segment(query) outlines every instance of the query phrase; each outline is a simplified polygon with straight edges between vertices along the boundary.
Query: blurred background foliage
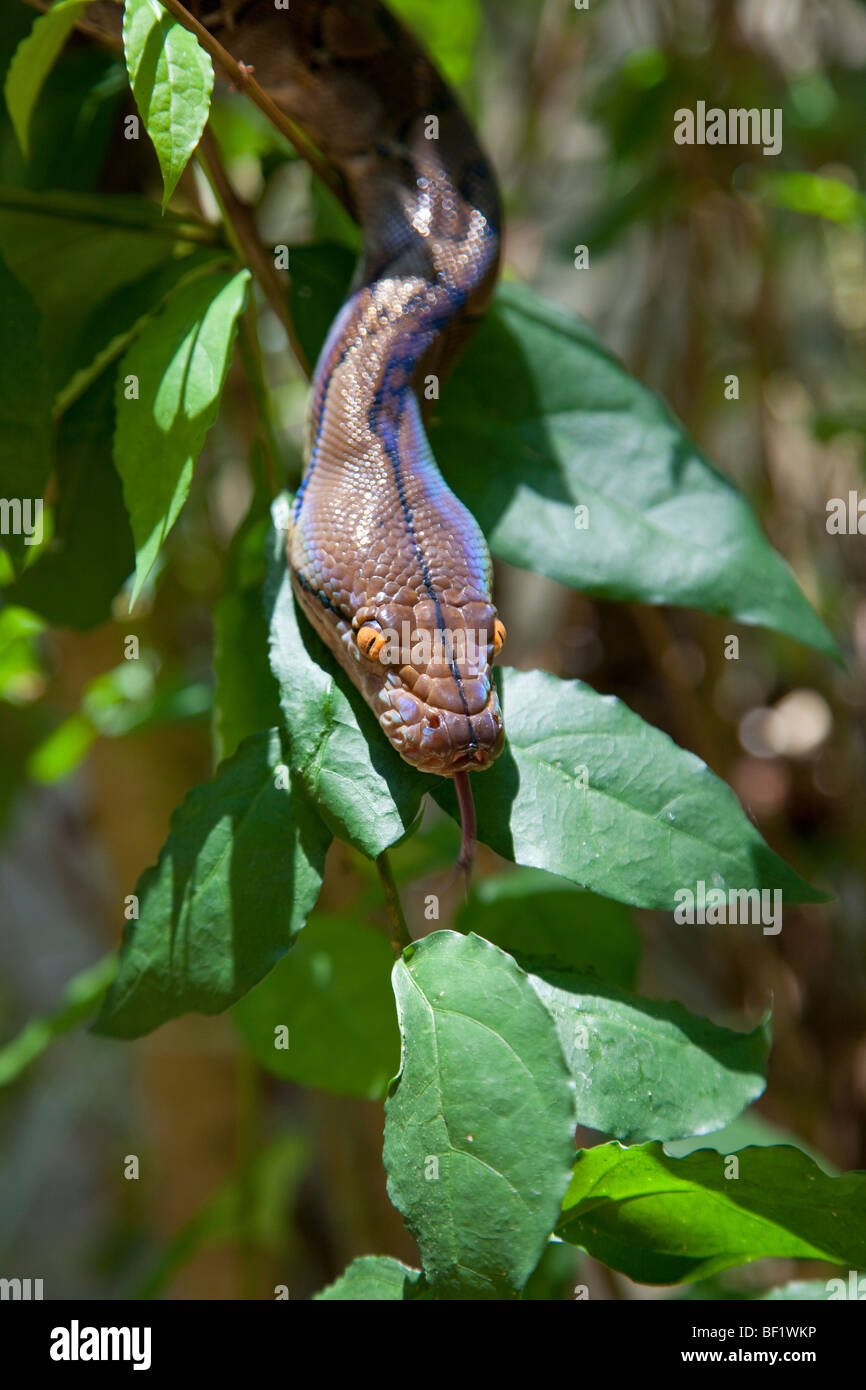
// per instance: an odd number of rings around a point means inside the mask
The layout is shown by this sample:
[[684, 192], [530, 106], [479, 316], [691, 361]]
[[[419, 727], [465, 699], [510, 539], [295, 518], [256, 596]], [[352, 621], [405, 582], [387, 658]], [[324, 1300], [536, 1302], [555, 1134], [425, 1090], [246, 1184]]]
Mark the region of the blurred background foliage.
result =
[[[752, 1027], [773, 1004], [774, 1045], [767, 1092], [738, 1130], [709, 1140], [721, 1150], [785, 1136], [839, 1168], [866, 1167], [866, 693], [866, 550], [862, 536], [827, 534], [826, 501], [864, 487], [866, 339], [866, 5], [850, 0], [592, 0], [584, 11], [563, 0], [403, 0], [394, 5], [424, 36], [473, 111], [500, 175], [507, 211], [506, 272], [586, 317], [635, 374], [664, 395], [707, 455], [743, 490], [842, 644], [844, 667], [781, 637], [687, 611], [589, 601], [543, 578], [497, 566], [497, 601], [508, 619], [510, 664], [581, 678], [621, 698], [728, 779], [774, 849], [836, 897], [828, 906], [788, 907], [778, 938], [732, 928], [677, 928], [669, 916], [606, 905], [604, 940], [618, 978], [737, 1027]], [[379, 1096], [398, 1055], [387, 990], [388, 952], [372, 925], [382, 914], [373, 866], [339, 843], [332, 849], [320, 908], [293, 954], [230, 1017], [182, 1019], [135, 1043], [110, 1043], [76, 1028], [105, 982], [105, 967], [90, 970], [117, 938], [127, 895], [164, 840], [170, 813], [267, 698], [219, 672], [265, 636], [259, 605], [266, 496], [298, 477], [306, 391], [275, 315], [257, 305], [273, 429], [272, 451], [257, 450], [253, 401], [236, 360], [187, 505], [132, 616], [122, 593], [108, 614], [69, 595], [47, 612], [36, 571], [64, 526], [63, 497], [53, 479], [44, 548], [15, 587], [2, 551], [0, 629], [0, 1041], [0, 1269], [44, 1278], [49, 1296], [272, 1297], [276, 1283], [305, 1298], [364, 1252], [418, 1258], [384, 1192]], [[121, 61], [88, 39], [74, 35], [48, 81], [34, 118], [31, 161], [23, 162], [5, 111], [0, 117], [0, 250], [9, 253], [8, 209], [69, 194], [161, 195], [150, 143], [122, 139], [122, 117], [133, 109]], [[413, 930], [495, 921], [506, 946], [534, 923], [553, 937], [573, 936], [583, 899], [566, 884], [512, 872], [482, 849], [473, 898], [426, 924], [422, 901], [456, 853], [456, 827], [432, 811], [393, 857]], [[236, 190], [255, 206], [262, 241], [357, 243], [356, 230], [250, 105], [220, 90], [212, 123]], [[323, 1059], [289, 1053], [279, 1076], [263, 1071], [259, 993], [309, 1000], [339, 1027], [340, 1095], [315, 1088]], [[97, 240], [75, 248], [58, 217], [37, 247], [63, 323], [85, 324], [94, 285], [124, 288], [153, 267], [112, 263]], [[698, 104], [782, 109], [784, 150], [773, 160], [750, 148], [675, 145], [672, 113]], [[130, 543], [119, 519], [112, 469], [93, 488], [92, 529], [76, 555], [81, 592], [109, 564], [125, 575]], [[599, 1298], [647, 1294], [572, 1250], [553, 1246], [527, 1293], [537, 1299], [566, 1297], [578, 1278]], [[713, 1291], [742, 1293], [823, 1270], [777, 1261], [727, 1275]], [[190, 168], [171, 203], [171, 212], [219, 223], [208, 185]], [[0, 68], [4, 69], [35, 13], [15, 0], [0, 15]], [[85, 398], [68, 446], [99, 460]], [[361, 944], [348, 969], [344, 944], [353, 926]], [[128, 636], [138, 638], [140, 661], [123, 661]], [[214, 729], [214, 679], [227, 689]], [[728, 634], [739, 636], [739, 660], [724, 659]], [[139, 1156], [139, 1179], [124, 1177], [127, 1155]], [[739, 400], [724, 397], [728, 374], [739, 377]], [[589, 268], [574, 268], [577, 246], [589, 247]]]

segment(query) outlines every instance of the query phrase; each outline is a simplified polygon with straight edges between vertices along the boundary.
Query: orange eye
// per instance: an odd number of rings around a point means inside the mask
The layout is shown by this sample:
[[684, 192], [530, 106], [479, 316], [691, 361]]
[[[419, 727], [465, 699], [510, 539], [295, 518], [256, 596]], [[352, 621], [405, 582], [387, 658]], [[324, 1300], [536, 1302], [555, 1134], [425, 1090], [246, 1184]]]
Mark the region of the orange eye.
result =
[[507, 636], [507, 632], [504, 624], [497, 618], [494, 623], [494, 636], [493, 640], [494, 654], [498, 654], [501, 650], [505, 642]]
[[380, 630], [369, 625], [364, 625], [358, 631], [356, 637], [357, 645], [364, 656], [373, 661], [378, 661], [380, 654], [386, 643], [386, 638]]

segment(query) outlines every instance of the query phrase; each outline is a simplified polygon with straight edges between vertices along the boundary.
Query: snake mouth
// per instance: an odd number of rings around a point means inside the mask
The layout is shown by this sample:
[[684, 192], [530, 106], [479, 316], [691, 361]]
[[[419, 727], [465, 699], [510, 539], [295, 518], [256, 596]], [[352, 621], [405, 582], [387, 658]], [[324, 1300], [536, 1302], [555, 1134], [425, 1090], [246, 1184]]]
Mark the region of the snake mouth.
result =
[[381, 726], [392, 744], [404, 760], [421, 771], [451, 777], [457, 772], [479, 772], [487, 769], [501, 753], [504, 742], [504, 728], [496, 690], [491, 686], [484, 707], [469, 715], [424, 704], [404, 688], [396, 689], [386, 687], [379, 699], [388, 707], [379, 717]]

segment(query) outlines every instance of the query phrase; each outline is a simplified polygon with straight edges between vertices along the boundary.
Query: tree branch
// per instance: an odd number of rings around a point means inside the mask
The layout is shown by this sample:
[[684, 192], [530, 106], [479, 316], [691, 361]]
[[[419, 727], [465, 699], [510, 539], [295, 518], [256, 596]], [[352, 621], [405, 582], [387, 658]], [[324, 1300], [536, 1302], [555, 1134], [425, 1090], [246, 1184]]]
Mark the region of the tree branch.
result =
[[286, 330], [294, 354], [304, 376], [310, 377], [310, 367], [289, 315], [286, 300], [286, 287], [270, 256], [261, 243], [252, 213], [249, 207], [238, 198], [232, 187], [222, 162], [216, 141], [208, 125], [204, 131], [197, 150], [197, 156], [220, 208], [227, 231], [234, 243], [241, 260], [246, 261], [258, 280], [273, 310]]

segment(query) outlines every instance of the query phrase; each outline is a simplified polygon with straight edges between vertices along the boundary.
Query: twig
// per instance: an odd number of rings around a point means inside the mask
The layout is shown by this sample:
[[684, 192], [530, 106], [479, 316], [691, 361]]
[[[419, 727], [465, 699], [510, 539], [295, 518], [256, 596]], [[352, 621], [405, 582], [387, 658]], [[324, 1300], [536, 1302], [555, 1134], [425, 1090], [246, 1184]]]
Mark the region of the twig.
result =
[[119, 200], [111, 204], [104, 198], [101, 202], [96, 195], [82, 195], [50, 191], [35, 192], [20, 188], [0, 188], [0, 207], [9, 211], [81, 222], [98, 226], [123, 227], [146, 231], [149, 235], [206, 246], [221, 246], [225, 244], [219, 228], [185, 218], [153, 215], [144, 207], [123, 205]]
[[197, 156], [221, 211], [228, 235], [232, 240], [241, 260], [246, 262], [257, 278], [270, 304], [286, 331], [295, 357], [302, 372], [308, 378], [310, 374], [309, 365], [288, 313], [285, 284], [260, 240], [250, 208], [237, 197], [226, 174], [215, 139], [207, 126], [198, 145]]
[[351, 215], [355, 215], [351, 200], [342, 180], [323, 159], [316, 147], [266, 93], [252, 75], [251, 69], [236, 60], [178, 0], [159, 0], [160, 5], [184, 27], [194, 34], [200, 45], [223, 71], [233, 86], [246, 94], [309, 165]]
[[404, 948], [412, 944], [412, 938], [409, 932], [402, 909], [396, 884], [386, 850], [376, 858], [376, 864], [384, 890], [390, 930], [390, 943], [395, 956], [400, 956]]

